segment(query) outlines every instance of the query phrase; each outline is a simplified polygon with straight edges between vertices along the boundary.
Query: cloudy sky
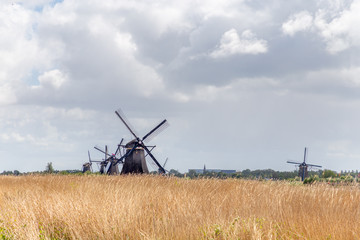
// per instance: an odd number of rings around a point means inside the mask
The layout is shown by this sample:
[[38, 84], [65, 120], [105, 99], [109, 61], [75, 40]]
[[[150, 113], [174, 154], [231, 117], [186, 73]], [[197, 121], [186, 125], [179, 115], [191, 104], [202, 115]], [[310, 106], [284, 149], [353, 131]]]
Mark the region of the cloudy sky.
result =
[[157, 145], [154, 154], [162, 164], [168, 156], [167, 168], [185, 171], [190, 168], [217, 168], [243, 170], [254, 169], [295, 170], [294, 166], [286, 164], [287, 160], [302, 161], [304, 147], [309, 147], [308, 161], [336, 171], [360, 169], [360, 30], [360, 0], [317, 0], [313, 1], [253, 0], [196, 1], [182, 0], [167, 1], [127, 0], [25, 0], [13, 1], [3, 0], [0, 5], [0, 171], [8, 170], [31, 171], [44, 170], [47, 163], [52, 162], [55, 169], [79, 169], [87, 159], [87, 150], [96, 160], [103, 156], [92, 147], [107, 144], [112, 152], [121, 138], [130, 141], [132, 136], [113, 112], [120, 107], [141, 137], [166, 117], [171, 125], [149, 143]]

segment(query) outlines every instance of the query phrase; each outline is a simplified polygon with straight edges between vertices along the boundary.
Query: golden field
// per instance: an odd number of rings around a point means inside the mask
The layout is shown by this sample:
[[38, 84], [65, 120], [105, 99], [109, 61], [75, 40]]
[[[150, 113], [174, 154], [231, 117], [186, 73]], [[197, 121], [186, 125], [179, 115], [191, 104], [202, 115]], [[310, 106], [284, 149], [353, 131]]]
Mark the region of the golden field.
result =
[[325, 184], [303, 185], [286, 182], [244, 180], [230, 179], [225, 180], [213, 179], [197, 179], [193, 180], [158, 176], [101, 176], [97, 175], [77, 176], [41, 175], [37, 176], [0, 176], [0, 239], [322, 239], [360, 239], [360, 188], [356, 186], [330, 186]]

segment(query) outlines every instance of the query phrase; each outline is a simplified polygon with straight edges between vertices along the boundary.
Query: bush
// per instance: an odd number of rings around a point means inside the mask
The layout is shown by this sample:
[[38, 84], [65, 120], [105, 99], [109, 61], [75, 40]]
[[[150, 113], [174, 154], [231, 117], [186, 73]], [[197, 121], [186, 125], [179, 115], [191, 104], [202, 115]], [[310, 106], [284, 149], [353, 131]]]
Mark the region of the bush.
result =
[[320, 179], [318, 175], [315, 175], [304, 179], [303, 183], [306, 184], [311, 184], [315, 182], [319, 181], [319, 179]]
[[322, 177], [325, 178], [333, 178], [337, 177], [337, 176], [336, 172], [335, 172], [331, 170], [324, 170], [323, 174], [322, 172]]

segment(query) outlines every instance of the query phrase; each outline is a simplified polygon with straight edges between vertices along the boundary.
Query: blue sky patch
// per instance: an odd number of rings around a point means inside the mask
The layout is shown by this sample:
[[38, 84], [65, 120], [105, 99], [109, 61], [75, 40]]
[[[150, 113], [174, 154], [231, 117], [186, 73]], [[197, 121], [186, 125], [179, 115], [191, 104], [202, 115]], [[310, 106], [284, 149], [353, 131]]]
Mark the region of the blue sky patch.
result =
[[[50, 2], [49, 1], [49, 6], [54, 7], [56, 4], [61, 3], [64, 1], [62, 0], [54, 0]], [[42, 12], [44, 8], [46, 5], [39, 5], [37, 6], [36, 6], [34, 10], [37, 12]]]
[[30, 86], [36, 86], [40, 85], [40, 83], [38, 79], [38, 78], [40, 75], [40, 74], [39, 70], [35, 69], [33, 69], [24, 80], [25, 83]]
[[65, 0], [53, 0], [50, 4], [53, 8], [57, 3], [61, 3]]

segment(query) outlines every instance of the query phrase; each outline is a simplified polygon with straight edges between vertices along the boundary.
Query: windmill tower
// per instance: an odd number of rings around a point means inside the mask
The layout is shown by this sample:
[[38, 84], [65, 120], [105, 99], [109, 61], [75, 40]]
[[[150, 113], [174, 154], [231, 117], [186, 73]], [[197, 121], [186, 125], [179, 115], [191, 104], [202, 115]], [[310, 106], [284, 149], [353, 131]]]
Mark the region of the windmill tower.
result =
[[310, 168], [314, 167], [318, 168], [322, 168], [322, 166], [311, 164], [306, 163], [307, 155], [307, 149], [305, 146], [304, 155], [304, 159], [302, 163], [290, 161], [287, 161], [287, 163], [294, 164], [298, 165], [299, 171], [299, 177], [301, 177], [301, 180], [304, 181], [304, 180], [308, 175], [308, 170], [309, 166]]
[[146, 163], [145, 157], [145, 153], [144, 149], [140, 146], [136, 146], [137, 142], [136, 138], [125, 145], [126, 150], [126, 154], [128, 154], [128, 155], [125, 159], [125, 161], [121, 172], [122, 174], [133, 173], [149, 173]]

